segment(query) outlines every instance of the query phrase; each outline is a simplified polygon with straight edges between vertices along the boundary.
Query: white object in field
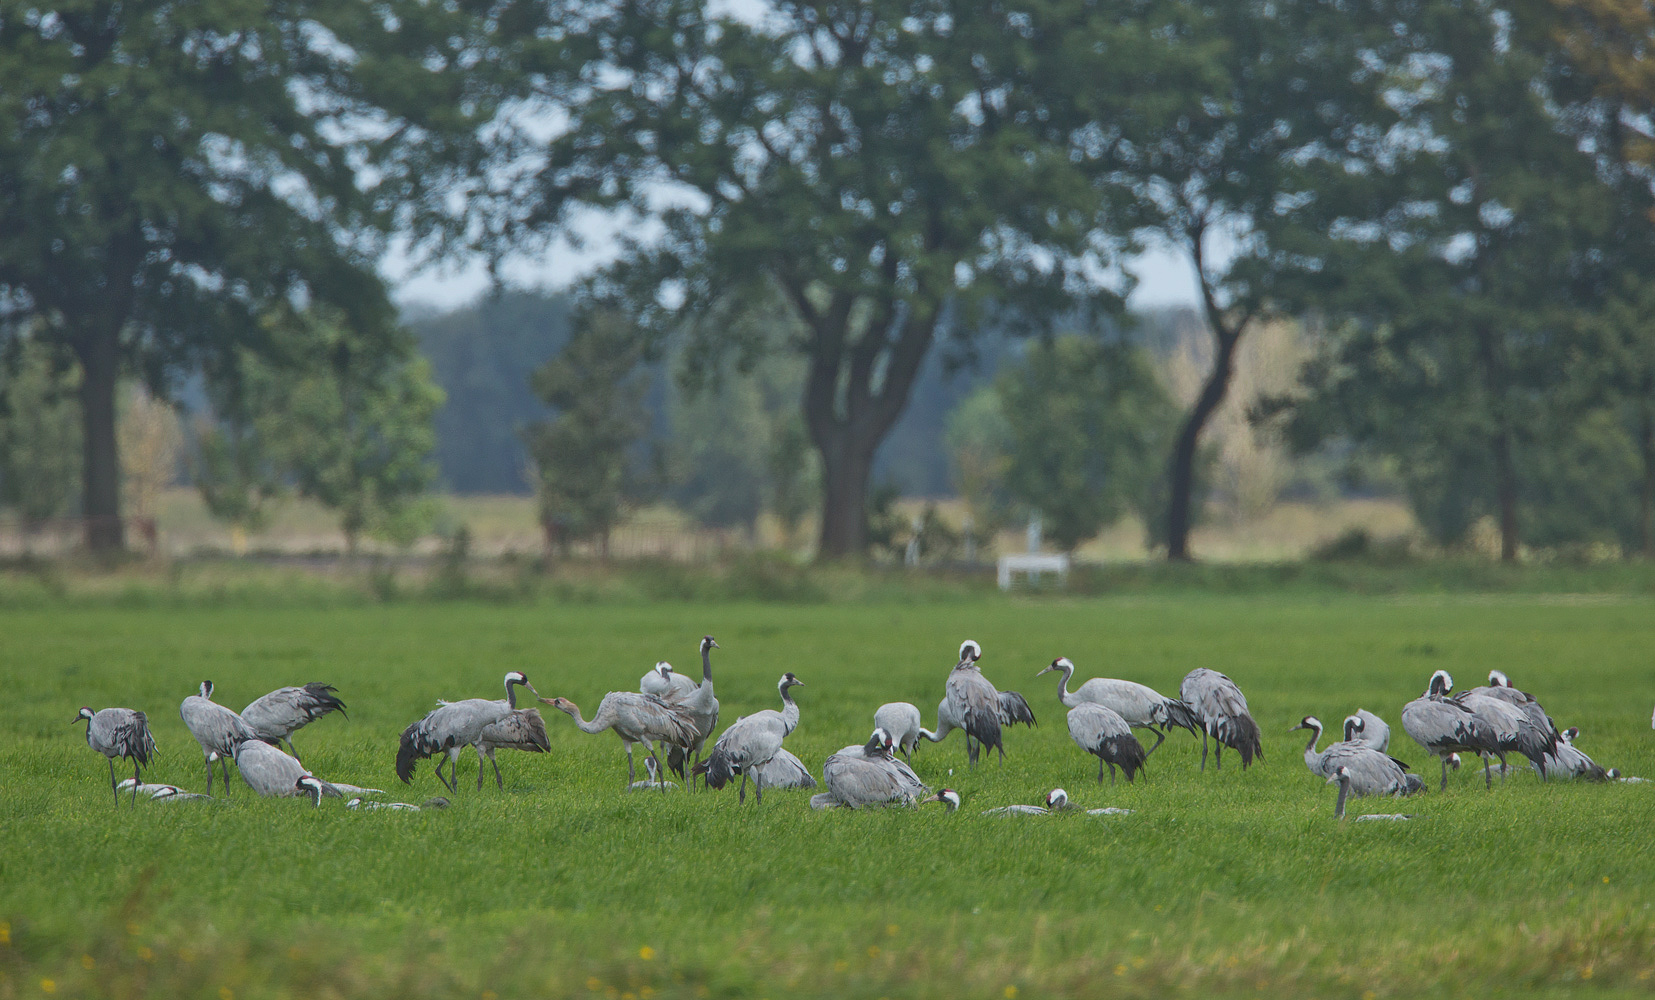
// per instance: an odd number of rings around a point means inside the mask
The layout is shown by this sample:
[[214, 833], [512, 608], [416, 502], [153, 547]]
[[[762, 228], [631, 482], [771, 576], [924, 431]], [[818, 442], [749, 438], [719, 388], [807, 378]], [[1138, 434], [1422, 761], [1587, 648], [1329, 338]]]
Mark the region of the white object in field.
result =
[[999, 558], [997, 579], [1000, 590], [1010, 590], [1014, 574], [1021, 573], [1033, 580], [1046, 571], [1056, 573], [1060, 581], [1066, 578], [1070, 565], [1069, 557], [1065, 554], [1028, 553], [1003, 555]]

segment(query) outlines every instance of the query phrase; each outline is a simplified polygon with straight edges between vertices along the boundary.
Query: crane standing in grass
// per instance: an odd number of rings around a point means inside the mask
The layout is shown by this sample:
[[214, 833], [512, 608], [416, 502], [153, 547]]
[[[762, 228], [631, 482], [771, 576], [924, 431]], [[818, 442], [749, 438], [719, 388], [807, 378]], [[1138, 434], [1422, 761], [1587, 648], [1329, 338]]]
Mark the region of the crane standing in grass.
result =
[[[507, 718], [519, 712], [515, 705], [516, 687], [523, 686], [538, 694], [523, 672], [511, 671], [503, 678], [507, 696], [504, 700], [470, 699], [454, 702], [439, 701], [439, 706], [421, 719], [409, 725], [402, 734], [396, 760], [396, 774], [406, 783], [410, 783], [418, 760], [444, 753], [450, 773], [446, 778], [442, 772], [443, 760], [437, 761], [436, 772], [439, 779], [452, 793], [458, 787], [454, 778], [455, 762], [464, 746], [474, 746], [479, 756], [479, 789], [482, 781], [483, 742], [485, 730], [504, 722], [506, 726], [490, 731], [488, 755], [492, 762], [492, 750], [499, 745], [528, 750], [531, 744], [543, 752], [550, 747], [537, 712], [530, 710], [535, 719], [512, 723]], [[539, 725], [539, 739], [534, 740], [533, 731], [536, 721]], [[527, 745], [518, 738], [526, 735]], [[496, 764], [497, 782], [501, 778]]]
[[133, 806], [136, 802], [140, 766], [148, 765], [155, 755], [156, 746], [148, 727], [146, 715], [142, 712], [125, 708], [109, 708], [94, 712], [90, 707], [81, 707], [71, 725], [83, 721], [87, 722], [86, 739], [89, 746], [106, 757], [109, 764], [111, 785], [117, 807], [119, 803], [119, 788], [116, 783], [113, 761], [118, 757], [129, 759], [134, 763], [134, 777]]
[[1205, 668], [1197, 668], [1186, 676], [1180, 685], [1180, 697], [1192, 710], [1203, 727], [1203, 752], [1201, 766], [1203, 772], [1207, 757], [1207, 735], [1213, 737], [1215, 752], [1215, 769], [1221, 769], [1222, 749], [1226, 744], [1239, 752], [1244, 771], [1255, 757], [1263, 760], [1260, 729], [1250, 715], [1245, 697], [1235, 683], [1224, 674]]
[[1072, 709], [1084, 703], [1092, 703], [1104, 706], [1119, 715], [1130, 727], [1147, 729], [1155, 733], [1158, 741], [1145, 752], [1146, 757], [1157, 749], [1166, 738], [1163, 729], [1175, 726], [1187, 729], [1193, 735], [1201, 733], [1201, 725], [1190, 707], [1182, 702], [1162, 695], [1148, 686], [1125, 680], [1101, 678], [1089, 679], [1072, 693], [1068, 688], [1076, 668], [1067, 657], [1058, 657], [1036, 676], [1055, 671], [1061, 672], [1058, 695], [1061, 703]]
[[1115, 784], [1115, 770], [1118, 765], [1124, 771], [1129, 783], [1134, 781], [1136, 773], [1144, 767], [1147, 754], [1127, 723], [1119, 714], [1104, 705], [1083, 701], [1068, 711], [1067, 721], [1071, 738], [1082, 750], [1099, 758], [1098, 783], [1102, 783], [1105, 764], [1109, 768], [1111, 784]]
[[998, 750], [1001, 763], [1004, 759], [1002, 727], [1017, 723], [1036, 725], [1035, 717], [1024, 696], [1015, 691], [999, 692], [982, 674], [977, 664], [982, 654], [980, 645], [972, 639], [961, 643], [959, 659], [946, 682], [945, 696], [938, 709], [938, 727], [934, 734], [921, 734], [933, 742], [941, 742], [954, 727], [964, 730], [969, 764], [976, 766], [980, 748]]
[[911, 762], [912, 754], [921, 739], [932, 739], [934, 735], [923, 728], [920, 710], [910, 702], [897, 702], [882, 704], [874, 714], [875, 729], [882, 729], [891, 735], [896, 748]]
[[[684, 708], [650, 695], [630, 692], [610, 692], [604, 696], [591, 721], [584, 720], [577, 704], [563, 697], [539, 700], [570, 716], [581, 731], [594, 734], [612, 729], [625, 745], [628, 761], [628, 789], [637, 781], [633, 745], [641, 742], [655, 765], [654, 775], [665, 774], [654, 745], [662, 743], [682, 748], [693, 744], [697, 733], [693, 718]], [[663, 793], [667, 790], [662, 782], [660, 789]]]
[[346, 705], [336, 695], [336, 687], [314, 681], [301, 687], [282, 687], [253, 701], [241, 713], [241, 718], [259, 738], [278, 745], [285, 741], [292, 756], [300, 758], [291, 741], [291, 733], [336, 710], [344, 717]]
[[212, 680], [202, 681], [198, 694], [185, 698], [180, 705], [180, 716], [201, 747], [205, 758], [207, 773], [207, 795], [212, 793], [213, 761], [218, 761], [221, 767], [225, 794], [229, 794], [228, 762], [236, 755], [237, 748], [243, 741], [259, 739], [258, 734], [234, 711], [210, 700], [214, 687]]
[[743, 803], [748, 776], [753, 776], [757, 801], [762, 802], [764, 767], [782, 750], [782, 741], [797, 728], [801, 710], [790, 694], [790, 689], [804, 684], [791, 672], [786, 672], [778, 683], [778, 691], [783, 702], [782, 710], [764, 710], [737, 719], [720, 737], [705, 762], [696, 768], [696, 772], [704, 774], [708, 788], [720, 789], [739, 773], [742, 779], [737, 801]]
[[721, 648], [711, 635], [703, 635], [700, 645], [703, 667], [703, 679], [700, 685], [681, 695], [674, 695], [663, 699], [678, 704], [691, 714], [698, 735], [690, 748], [672, 746], [668, 752], [668, 766], [681, 778], [685, 777], [686, 758], [691, 753], [695, 754], [691, 766], [699, 762], [705, 741], [716, 727], [720, 706], [715, 694], [710, 661], [710, 649]]
[[[1460, 752], [1479, 754], [1499, 752], [1501, 742], [1493, 726], [1459, 701], [1449, 697], [1453, 682], [1447, 671], [1438, 670], [1430, 677], [1427, 693], [1403, 706], [1401, 714], [1403, 728], [1414, 740], [1442, 761], [1441, 790], [1446, 790], [1450, 763], [1457, 760]], [[1485, 759], [1485, 783], [1492, 789], [1491, 776]]]

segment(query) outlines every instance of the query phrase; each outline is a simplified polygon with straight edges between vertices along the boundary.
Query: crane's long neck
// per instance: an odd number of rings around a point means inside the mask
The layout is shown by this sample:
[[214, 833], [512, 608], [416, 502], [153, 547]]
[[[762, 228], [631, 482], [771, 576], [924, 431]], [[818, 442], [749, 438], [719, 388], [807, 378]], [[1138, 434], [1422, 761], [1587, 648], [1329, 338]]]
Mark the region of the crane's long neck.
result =
[[514, 711], [516, 707], [515, 702], [516, 691], [515, 690], [516, 682], [508, 680], [505, 685], [507, 695], [508, 707]]
[[1066, 665], [1059, 668], [1061, 672], [1059, 683], [1059, 692], [1060, 702], [1068, 707], [1076, 707], [1079, 701], [1069, 692], [1068, 687], [1075, 668], [1071, 665]]
[[790, 694], [789, 688], [783, 687], [780, 692], [783, 703], [782, 716], [785, 728], [784, 736], [789, 735], [797, 727], [800, 717], [800, 707], [795, 703]]
[[1342, 820], [1345, 815], [1345, 809], [1346, 803], [1350, 790], [1350, 779], [1343, 776], [1339, 782], [1339, 793], [1336, 802], [1335, 817]]
[[1312, 757], [1316, 755], [1316, 743], [1320, 740], [1323, 731], [1321, 727], [1317, 726], [1307, 726], [1311, 731], [1311, 737], [1307, 744], [1306, 749], [1307, 757]]
[[702, 650], [703, 672], [703, 682], [711, 682], [712, 678], [712, 674], [710, 662], [710, 646], [704, 646]]
[[572, 702], [568, 702], [566, 706], [557, 706], [563, 711], [570, 716], [580, 730], [591, 734], [595, 734], [603, 731], [607, 726], [599, 725], [596, 720], [589, 722], [583, 719], [579, 707]]

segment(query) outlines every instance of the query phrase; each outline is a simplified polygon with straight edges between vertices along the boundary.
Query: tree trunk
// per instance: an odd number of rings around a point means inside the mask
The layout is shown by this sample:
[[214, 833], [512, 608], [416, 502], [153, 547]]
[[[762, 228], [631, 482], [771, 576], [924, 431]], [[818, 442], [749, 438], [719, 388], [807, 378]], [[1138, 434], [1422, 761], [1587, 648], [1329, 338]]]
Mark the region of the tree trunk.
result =
[[1517, 509], [1517, 485], [1509, 432], [1503, 430], [1495, 436], [1493, 443], [1495, 457], [1501, 541], [1501, 561], [1511, 563], [1517, 560], [1519, 543]]
[[820, 449], [823, 466], [823, 501], [819, 548], [819, 557], [833, 559], [862, 554], [867, 546], [867, 519], [866, 500], [874, 451], [879, 441], [856, 441], [851, 429], [835, 421], [822, 429], [823, 442]]
[[1639, 550], [1646, 559], [1655, 557], [1655, 411], [1646, 400], [1642, 407], [1639, 443], [1642, 471], [1639, 516]]
[[125, 543], [120, 508], [119, 464], [116, 427], [116, 394], [119, 372], [119, 341], [117, 328], [89, 331], [76, 341], [76, 352], [81, 368], [80, 398], [83, 427], [83, 469], [82, 502], [86, 545], [93, 553], [106, 554], [121, 549]]
[[1167, 516], [1168, 561], [1190, 561], [1188, 538], [1192, 525], [1192, 510], [1194, 490], [1194, 466], [1201, 434], [1207, 422], [1225, 398], [1234, 370], [1235, 351], [1244, 326], [1239, 323], [1232, 332], [1209, 315], [1209, 321], [1213, 322], [1216, 351], [1213, 366], [1192, 409], [1181, 426], [1169, 464], [1169, 502]]

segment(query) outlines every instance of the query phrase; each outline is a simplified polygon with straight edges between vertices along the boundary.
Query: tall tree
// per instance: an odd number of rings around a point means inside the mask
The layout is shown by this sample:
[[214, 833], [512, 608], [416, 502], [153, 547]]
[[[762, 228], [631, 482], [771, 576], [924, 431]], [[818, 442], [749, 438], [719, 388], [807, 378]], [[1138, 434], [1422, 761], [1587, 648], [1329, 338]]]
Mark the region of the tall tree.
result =
[[1212, 341], [1210, 368], [1171, 445], [1167, 463], [1166, 545], [1169, 560], [1188, 560], [1201, 436], [1229, 390], [1242, 337], [1291, 303], [1283, 288], [1318, 266], [1312, 247], [1339, 213], [1352, 176], [1373, 155], [1397, 115], [1383, 100], [1383, 66], [1395, 44], [1383, 1], [1350, 3], [1334, 0], [1255, 0], [1213, 5], [1173, 0], [1143, 10], [1171, 45], [1165, 77], [1115, 96], [1100, 92], [1089, 73], [1047, 82], [1048, 88], [1081, 88], [1071, 99], [1106, 110], [1091, 128], [1079, 129], [1077, 146], [1099, 167], [1105, 180], [1130, 195], [1136, 221], [1153, 240], [1185, 257], [1196, 278], [1201, 307]]
[[259, 316], [306, 302], [337, 308], [362, 335], [389, 337], [394, 317], [376, 270], [377, 233], [390, 219], [385, 200], [405, 196], [439, 174], [429, 161], [448, 153], [456, 156], [469, 123], [464, 97], [463, 70], [476, 37], [457, 23], [460, 7], [398, 0], [372, 6], [362, 2], [250, 5], [211, 0], [184, 9], [167, 0], [100, 0], [52, 4], [0, 0], [0, 311], [34, 317], [34, 334], [72, 352], [80, 369], [79, 392], [83, 424], [82, 497], [90, 548], [107, 551], [122, 544], [115, 390], [124, 372], [142, 376], [161, 397], [188, 372], [220, 377], [242, 347], [263, 349]]
[[[547, 73], [539, 97], [567, 112], [569, 127], [549, 144], [533, 183], [511, 190], [502, 230], [546, 230], [579, 204], [629, 210], [660, 219], [659, 239], [631, 248], [600, 288], [647, 307], [653, 327], [671, 330], [733, 296], [779, 294], [804, 332], [787, 347], [809, 363], [801, 410], [822, 467], [821, 556], [860, 554], [867, 541], [866, 500], [874, 452], [903, 411], [923, 359], [939, 340], [969, 343], [978, 311], [987, 302], [1032, 318], [1070, 304], [1109, 245], [1097, 232], [1097, 193], [1080, 181], [1069, 151], [1033, 98], [1032, 79], [1078, 24], [1072, 11], [1061, 25], [997, 5], [951, 2], [781, 0], [749, 20], [697, 0], [552, 4], [552, 64], [584, 66], [578, 75]], [[1137, 25], [1089, 36], [1115, 56], [1109, 79], [1128, 81], [1142, 65], [1146, 35]], [[709, 340], [704, 357], [759, 346], [699, 323]]]

